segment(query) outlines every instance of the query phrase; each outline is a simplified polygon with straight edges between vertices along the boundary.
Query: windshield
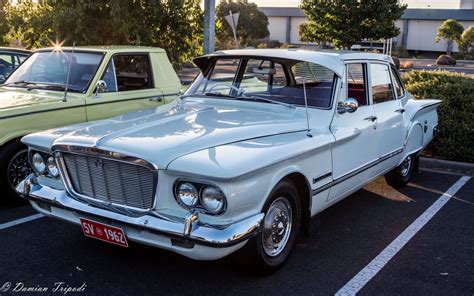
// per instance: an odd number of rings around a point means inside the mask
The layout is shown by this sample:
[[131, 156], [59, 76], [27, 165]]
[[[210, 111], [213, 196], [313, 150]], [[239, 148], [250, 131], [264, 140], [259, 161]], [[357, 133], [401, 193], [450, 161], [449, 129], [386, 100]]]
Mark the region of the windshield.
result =
[[11, 86], [43, 89], [64, 90], [68, 76], [68, 70], [70, 65], [70, 70], [68, 84], [68, 90], [74, 92], [80, 92], [82, 93], [86, 91], [100, 64], [103, 54], [97, 53], [75, 52], [71, 55], [71, 52], [53, 51], [48, 52], [35, 52], [6, 80], [5, 85]]
[[250, 99], [261, 102], [274, 102], [305, 106], [305, 90], [308, 106], [319, 108], [330, 108], [336, 74], [329, 69], [317, 64], [303, 61], [277, 59], [273, 60], [271, 57], [253, 58], [243, 57], [241, 58], [220, 58], [216, 59], [210, 69], [200, 74], [186, 92], [186, 96], [199, 95], [203, 96], [240, 99]]

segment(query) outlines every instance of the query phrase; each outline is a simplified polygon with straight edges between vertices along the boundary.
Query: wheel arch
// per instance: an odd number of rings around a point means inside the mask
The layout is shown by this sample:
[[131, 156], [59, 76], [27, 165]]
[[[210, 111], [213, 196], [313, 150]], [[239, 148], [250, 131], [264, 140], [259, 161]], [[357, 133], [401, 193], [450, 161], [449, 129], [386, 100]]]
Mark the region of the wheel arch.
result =
[[301, 208], [301, 226], [303, 231], [308, 232], [309, 228], [311, 216], [311, 188], [307, 178], [303, 173], [296, 171], [289, 173], [284, 176], [277, 182], [274, 184], [273, 188], [283, 180], [288, 180], [292, 182], [295, 186], [298, 191], [299, 195], [300, 202]]

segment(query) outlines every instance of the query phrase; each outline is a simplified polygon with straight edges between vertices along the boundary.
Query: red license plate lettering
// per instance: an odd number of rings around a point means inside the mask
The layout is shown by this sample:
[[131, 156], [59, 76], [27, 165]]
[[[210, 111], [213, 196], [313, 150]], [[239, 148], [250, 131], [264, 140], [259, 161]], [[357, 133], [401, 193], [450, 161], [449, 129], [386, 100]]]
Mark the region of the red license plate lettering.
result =
[[121, 246], [124, 247], [128, 247], [127, 240], [123, 230], [120, 228], [93, 221], [84, 218], [80, 218], [82, 229], [85, 236], [90, 237]]

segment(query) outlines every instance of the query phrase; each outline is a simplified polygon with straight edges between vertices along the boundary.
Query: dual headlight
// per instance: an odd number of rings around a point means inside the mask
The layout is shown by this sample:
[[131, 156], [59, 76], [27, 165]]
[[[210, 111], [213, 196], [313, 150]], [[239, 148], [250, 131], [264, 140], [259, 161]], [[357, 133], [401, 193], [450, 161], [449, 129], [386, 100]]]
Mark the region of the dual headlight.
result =
[[48, 175], [52, 177], [57, 178], [59, 175], [59, 170], [56, 164], [55, 160], [53, 156], [49, 154], [38, 152], [33, 152], [31, 155], [31, 164], [37, 174], [42, 175]]
[[175, 185], [175, 197], [180, 205], [188, 209], [203, 209], [210, 214], [215, 215], [223, 213], [226, 209], [227, 202], [224, 193], [217, 187], [212, 185], [185, 181], [178, 181]]

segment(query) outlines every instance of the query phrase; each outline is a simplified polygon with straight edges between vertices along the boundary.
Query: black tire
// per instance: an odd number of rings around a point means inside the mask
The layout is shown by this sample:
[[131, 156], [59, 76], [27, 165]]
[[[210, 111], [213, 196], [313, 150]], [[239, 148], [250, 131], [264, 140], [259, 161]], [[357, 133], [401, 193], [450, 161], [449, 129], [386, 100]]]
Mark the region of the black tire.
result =
[[[275, 186], [265, 204], [263, 210], [265, 217], [262, 225], [262, 229], [255, 237], [250, 240], [244, 248], [242, 255], [247, 257], [242, 261], [252, 265], [254, 271], [258, 273], [270, 273], [281, 267], [288, 258], [295, 244], [301, 225], [301, 205], [298, 191], [293, 183], [288, 180], [283, 180]], [[270, 254], [269, 244], [271, 236], [271, 242], [276, 243], [284, 242], [282, 249], [275, 249], [275, 254]], [[285, 206], [290, 205], [291, 217], [285, 217]], [[290, 227], [285, 231], [281, 232], [282, 229], [286, 227], [285, 221], [291, 221]], [[279, 213], [280, 207], [283, 209]], [[290, 233], [287, 235], [288, 229]]]
[[1, 147], [0, 152], [0, 189], [2, 192], [2, 197], [6, 197], [5, 201], [20, 201], [20, 198], [16, 196], [15, 186], [19, 183], [32, 172], [31, 168], [28, 161], [28, 151], [26, 146], [19, 141], [12, 141]]
[[401, 164], [386, 174], [385, 177], [386, 182], [391, 186], [398, 189], [404, 187], [410, 180], [413, 174], [416, 161], [416, 156], [413, 154], [407, 156]]

